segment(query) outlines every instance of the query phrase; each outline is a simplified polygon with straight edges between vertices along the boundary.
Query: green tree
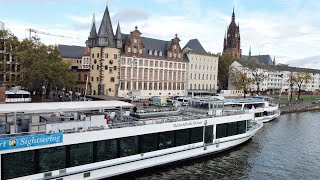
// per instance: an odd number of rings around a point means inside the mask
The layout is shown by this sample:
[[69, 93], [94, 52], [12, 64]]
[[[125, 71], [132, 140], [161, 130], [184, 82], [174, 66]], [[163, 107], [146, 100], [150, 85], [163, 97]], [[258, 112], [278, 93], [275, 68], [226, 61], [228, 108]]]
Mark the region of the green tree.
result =
[[230, 82], [234, 85], [237, 90], [243, 90], [244, 94], [244, 98], [246, 98], [246, 94], [248, 91], [250, 87], [254, 81], [253, 79], [248, 76], [250, 74], [249, 69], [245, 68], [231, 68], [230, 71]]
[[240, 60], [236, 58], [227, 53], [225, 53], [221, 55], [223, 56], [219, 56], [218, 65], [218, 77], [219, 85], [221, 89], [228, 89], [229, 72], [229, 68], [232, 63], [236, 60]]
[[255, 84], [257, 88], [257, 92], [259, 95], [260, 91], [260, 85], [263, 81], [264, 79], [268, 77], [265, 73], [267, 68], [267, 66], [261, 63], [256, 59], [254, 58], [250, 58], [247, 62], [247, 66], [249, 69], [252, 75], [254, 84]]
[[19, 80], [20, 85], [28, 89], [28, 90], [41, 92], [46, 94], [46, 97], [48, 97], [50, 90], [55, 89], [71, 88], [74, 84], [74, 75], [70, 69], [70, 65], [62, 61], [61, 57], [57, 47], [52, 45], [47, 46], [41, 43], [40, 39], [36, 38], [31, 39], [33, 40], [24, 39], [20, 44], [18, 48], [18, 58], [20, 59], [21, 65]]
[[[12, 63], [10, 64], [14, 64], [18, 62], [17, 61], [15, 54], [17, 50], [15, 49], [18, 47], [19, 43], [19, 41], [17, 37], [7, 30], [0, 30], [0, 82], [3, 81], [4, 81], [4, 75], [9, 72], [11, 67], [6, 63], [10, 60], [8, 59], [12, 54]], [[10, 79], [12, 81], [8, 83], [10, 84], [14, 84], [15, 83], [14, 80]]]
[[[289, 83], [295, 84], [298, 88], [298, 99], [300, 99], [300, 96], [302, 88], [303, 83], [307, 84], [308, 83], [313, 79], [311, 75], [309, 73], [303, 72], [298, 72], [294, 73], [291, 73], [290, 77], [289, 75], [288, 83], [291, 84]], [[291, 90], [292, 92], [292, 89]]]

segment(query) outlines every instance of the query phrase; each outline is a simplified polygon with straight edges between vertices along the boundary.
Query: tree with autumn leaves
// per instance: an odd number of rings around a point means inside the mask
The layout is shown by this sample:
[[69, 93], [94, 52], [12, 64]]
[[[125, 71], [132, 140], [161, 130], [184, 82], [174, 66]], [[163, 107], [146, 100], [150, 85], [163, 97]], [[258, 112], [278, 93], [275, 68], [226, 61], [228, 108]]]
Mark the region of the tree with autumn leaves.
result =
[[[60, 90], [64, 88], [72, 88], [74, 84], [74, 75], [70, 69], [70, 64], [64, 62], [61, 57], [56, 45], [46, 45], [41, 42], [39, 38], [33, 37], [31, 40], [27, 39], [20, 41], [7, 31], [0, 31], [0, 35], [4, 33], [6, 37], [5, 40], [6, 47], [10, 43], [13, 55], [17, 60], [19, 64], [19, 69], [16, 80], [14, 84], [22, 87], [29, 91], [35, 91], [42, 92], [42, 94], [45, 89], [47, 97], [50, 91], [54, 89]], [[2, 71], [3, 70], [3, 66], [0, 67]]]

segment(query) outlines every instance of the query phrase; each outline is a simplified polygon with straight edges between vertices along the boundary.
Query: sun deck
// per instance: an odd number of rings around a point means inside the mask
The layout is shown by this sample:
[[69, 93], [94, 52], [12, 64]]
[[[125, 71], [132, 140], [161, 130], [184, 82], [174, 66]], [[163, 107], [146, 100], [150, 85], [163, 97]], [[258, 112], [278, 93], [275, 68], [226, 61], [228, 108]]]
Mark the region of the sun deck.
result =
[[0, 105], [0, 138], [29, 135], [51, 133], [61, 132], [64, 133], [73, 133], [104, 130], [109, 129], [129, 127], [185, 121], [195, 120], [207, 118], [235, 115], [244, 113], [244, 111], [225, 111], [218, 114], [212, 114], [208, 113], [208, 109], [199, 109], [190, 107], [186, 108], [158, 108], [154, 107], [144, 108], [140, 108], [134, 113], [131, 108], [134, 107], [132, 104], [119, 101], [86, 101], [82, 102], [69, 102], [47, 103], [21, 104], [8, 104]]

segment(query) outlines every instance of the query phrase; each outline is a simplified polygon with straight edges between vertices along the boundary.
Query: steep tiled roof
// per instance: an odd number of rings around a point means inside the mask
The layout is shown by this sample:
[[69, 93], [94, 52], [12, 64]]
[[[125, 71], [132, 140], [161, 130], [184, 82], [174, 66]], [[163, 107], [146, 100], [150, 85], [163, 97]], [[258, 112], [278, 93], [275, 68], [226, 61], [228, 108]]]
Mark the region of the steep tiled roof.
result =
[[[315, 73], [320, 74], [320, 70], [318, 69], [301, 68], [297, 67], [293, 67], [285, 65], [267, 65], [266, 64], [265, 69], [268, 69], [274, 71], [281, 71], [296, 72], [300, 72]], [[239, 63], [243, 66], [246, 67], [248, 61], [244, 60], [236, 61]]]
[[190, 39], [186, 45], [185, 45], [183, 49], [189, 48], [193, 50], [194, 52], [201, 53], [206, 53], [205, 49], [203, 47], [199, 41], [198, 39], [191, 39], [191, 41]]
[[62, 45], [59, 44], [58, 47], [60, 53], [63, 59], [64, 58], [70, 58], [81, 59], [82, 57], [83, 52], [85, 47], [79, 46]]
[[[255, 55], [250, 57], [255, 58], [260, 62], [267, 65], [273, 65], [272, 59], [271, 59], [270, 55]], [[248, 60], [249, 58], [249, 56], [243, 55], [240, 57], [245, 60]]]
[[[160, 50], [162, 53], [162, 57], [160, 56], [156, 56], [157, 58], [161, 58], [165, 59], [167, 56], [167, 50], [171, 45], [171, 41], [167, 41], [156, 39], [144, 37], [141, 37], [141, 40], [143, 44], [144, 45], [146, 50], [146, 54], [144, 54], [148, 57], [156, 57], [152, 54], [153, 55], [149, 55], [149, 50], [152, 50], [152, 52], [157, 51], [159, 54]], [[129, 41], [131, 35], [126, 34], [122, 34], [123, 43], [125, 44], [128, 40]]]

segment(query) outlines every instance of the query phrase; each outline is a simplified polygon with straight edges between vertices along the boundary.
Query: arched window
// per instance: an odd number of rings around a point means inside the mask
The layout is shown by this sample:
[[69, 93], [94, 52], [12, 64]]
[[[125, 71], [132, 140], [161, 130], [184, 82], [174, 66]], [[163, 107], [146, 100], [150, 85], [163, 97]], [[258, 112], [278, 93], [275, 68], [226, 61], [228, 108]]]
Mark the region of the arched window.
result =
[[131, 53], [131, 49], [132, 48], [128, 47], [128, 53]]
[[194, 76], [194, 79], [197, 79], [196, 73]]
[[154, 51], [154, 55], [157, 56], [158, 55], [157, 51]]
[[149, 55], [152, 55], [152, 51], [150, 49], [149, 51]]
[[113, 77], [111, 77], [110, 80], [110, 82], [115, 82], [115, 78]]
[[159, 55], [160, 56], [162, 56], [162, 52], [160, 50]]
[[96, 58], [94, 61], [94, 64], [98, 63], [97, 62]]

